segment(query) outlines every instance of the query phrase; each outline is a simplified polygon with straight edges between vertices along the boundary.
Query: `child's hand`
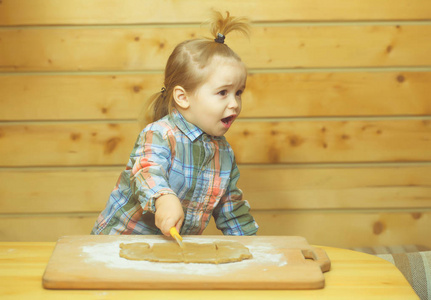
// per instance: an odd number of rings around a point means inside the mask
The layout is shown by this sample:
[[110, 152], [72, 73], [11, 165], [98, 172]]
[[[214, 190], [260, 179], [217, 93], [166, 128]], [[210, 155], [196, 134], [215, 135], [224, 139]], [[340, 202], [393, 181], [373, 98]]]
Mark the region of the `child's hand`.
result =
[[184, 213], [179, 199], [174, 195], [170, 194], [166, 194], [159, 197], [155, 202], [156, 211], [155, 214], [155, 224], [162, 232], [166, 236], [171, 236], [169, 231], [171, 227], [175, 227], [179, 233], [181, 227], [184, 220]]

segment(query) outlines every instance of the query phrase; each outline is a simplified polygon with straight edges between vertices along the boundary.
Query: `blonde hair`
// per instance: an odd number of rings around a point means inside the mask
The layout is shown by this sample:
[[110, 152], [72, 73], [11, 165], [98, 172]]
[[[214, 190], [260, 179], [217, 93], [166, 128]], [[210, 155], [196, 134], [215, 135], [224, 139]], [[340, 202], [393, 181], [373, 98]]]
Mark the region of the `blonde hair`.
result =
[[249, 24], [246, 18], [233, 17], [226, 11], [226, 18], [219, 12], [214, 12], [210, 24], [210, 31], [215, 39], [197, 39], [187, 40], [177, 45], [170, 56], [165, 67], [164, 86], [161, 91], [153, 95], [149, 99], [150, 104], [144, 122], [153, 122], [171, 113], [174, 107], [173, 90], [175, 86], [180, 86], [190, 93], [194, 92], [205, 79], [206, 73], [202, 71], [211, 61], [212, 57], [219, 56], [225, 58], [232, 58], [238, 61], [241, 61], [240, 57], [224, 43], [216, 42], [219, 33], [225, 36], [232, 31], [236, 31], [248, 36], [249, 30]]

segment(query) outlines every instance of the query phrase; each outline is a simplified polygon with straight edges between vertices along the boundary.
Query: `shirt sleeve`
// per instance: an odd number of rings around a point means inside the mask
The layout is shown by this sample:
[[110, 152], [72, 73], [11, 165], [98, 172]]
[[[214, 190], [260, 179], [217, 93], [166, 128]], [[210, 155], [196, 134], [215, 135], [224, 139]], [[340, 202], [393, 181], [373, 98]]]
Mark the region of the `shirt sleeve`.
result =
[[171, 164], [172, 150], [176, 146], [172, 145], [174, 139], [168, 137], [168, 135], [158, 131], [146, 130], [140, 134], [130, 157], [130, 164], [132, 169], [131, 180], [132, 191], [138, 198], [144, 211], [155, 212], [155, 200], [162, 195], [167, 194], [176, 194], [170, 187], [168, 179], [168, 172]]
[[231, 174], [231, 178], [226, 192], [213, 212], [213, 215], [218, 229], [222, 231], [224, 235], [255, 235], [259, 227], [250, 213], [250, 207], [248, 202], [242, 199], [243, 195], [242, 191], [236, 186], [240, 176], [239, 170], [235, 162]]

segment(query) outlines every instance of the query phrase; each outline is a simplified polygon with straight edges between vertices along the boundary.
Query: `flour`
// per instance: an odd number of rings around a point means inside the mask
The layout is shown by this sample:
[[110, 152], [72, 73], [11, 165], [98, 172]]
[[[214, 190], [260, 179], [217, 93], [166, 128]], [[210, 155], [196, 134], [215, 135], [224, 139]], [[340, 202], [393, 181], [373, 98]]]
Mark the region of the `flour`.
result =
[[[144, 242], [141, 237], [135, 239], [131, 239], [126, 242], [121, 240], [107, 243], [99, 243], [94, 245], [82, 246], [82, 255], [87, 263], [101, 263], [112, 269], [125, 269], [144, 270], [150, 272], [156, 272], [174, 274], [197, 275], [223, 275], [230, 272], [245, 268], [251, 265], [261, 265], [266, 268], [269, 266], [282, 266], [287, 264], [286, 258], [283, 254], [275, 253], [275, 248], [270, 245], [252, 244], [246, 244], [254, 258], [239, 262], [214, 265], [216, 264], [174, 263], [165, 263], [142, 261], [134, 261], [119, 257], [120, 243], [146, 242], [152, 246], [155, 243], [162, 243], [173, 242], [157, 239], [145, 238]], [[193, 243], [209, 243], [208, 239], [200, 238], [192, 238]]]

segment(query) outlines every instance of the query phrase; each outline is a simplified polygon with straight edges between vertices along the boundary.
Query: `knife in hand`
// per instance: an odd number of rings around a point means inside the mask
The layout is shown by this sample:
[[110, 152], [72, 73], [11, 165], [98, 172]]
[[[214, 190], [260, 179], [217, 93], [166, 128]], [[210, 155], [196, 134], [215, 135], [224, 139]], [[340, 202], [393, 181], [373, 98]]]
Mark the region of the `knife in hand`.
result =
[[181, 248], [184, 248], [184, 244], [182, 242], [182, 238], [181, 236], [176, 229], [176, 227], [173, 227], [170, 229], [170, 233], [173, 238], [174, 238]]

